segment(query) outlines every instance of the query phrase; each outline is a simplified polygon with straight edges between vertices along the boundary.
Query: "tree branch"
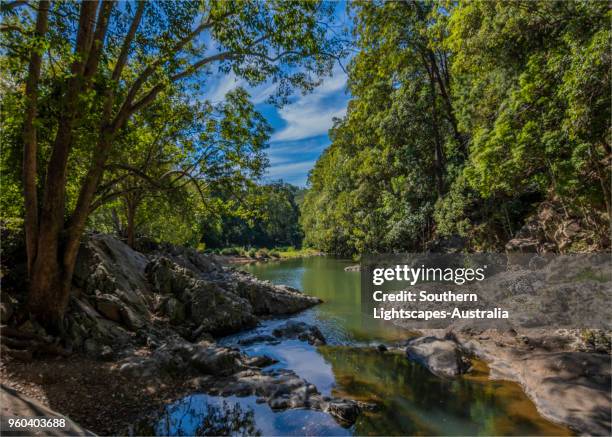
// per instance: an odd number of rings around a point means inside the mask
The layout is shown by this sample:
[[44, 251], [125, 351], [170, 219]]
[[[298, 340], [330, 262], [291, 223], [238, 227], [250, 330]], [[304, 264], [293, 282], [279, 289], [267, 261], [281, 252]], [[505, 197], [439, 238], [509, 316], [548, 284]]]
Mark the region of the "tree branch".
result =
[[145, 6], [145, 1], [139, 1], [138, 6], [128, 32], [125, 38], [116, 64], [112, 74], [112, 81], [118, 81], [121, 75], [123, 69], [127, 61], [131, 45], [141, 21]]

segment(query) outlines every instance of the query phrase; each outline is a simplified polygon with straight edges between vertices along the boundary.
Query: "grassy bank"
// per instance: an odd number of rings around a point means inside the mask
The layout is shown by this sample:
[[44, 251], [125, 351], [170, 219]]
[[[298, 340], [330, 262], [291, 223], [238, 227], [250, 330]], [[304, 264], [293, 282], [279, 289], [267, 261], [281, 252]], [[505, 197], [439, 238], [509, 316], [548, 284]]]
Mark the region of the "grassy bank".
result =
[[313, 248], [296, 248], [292, 246], [288, 246], [276, 247], [271, 249], [265, 248], [256, 248], [238, 247], [230, 247], [219, 249], [207, 249], [205, 253], [212, 253], [223, 256], [244, 258], [256, 260], [275, 259], [288, 259], [305, 257], [321, 255], [323, 253]]

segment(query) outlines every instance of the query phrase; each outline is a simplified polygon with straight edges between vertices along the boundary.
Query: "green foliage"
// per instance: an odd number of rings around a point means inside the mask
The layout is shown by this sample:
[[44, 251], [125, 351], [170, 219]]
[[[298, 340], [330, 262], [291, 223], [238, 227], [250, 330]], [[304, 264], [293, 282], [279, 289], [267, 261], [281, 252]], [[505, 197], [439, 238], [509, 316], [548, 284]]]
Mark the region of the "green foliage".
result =
[[214, 219], [219, 198], [216, 192], [220, 191], [229, 196], [233, 190], [259, 177], [268, 163], [264, 152], [269, 137], [270, 127], [248, 99], [248, 95], [241, 87], [227, 94], [226, 101], [213, 105], [190, 102], [183, 96], [169, 95], [158, 105], [143, 113], [142, 117], [136, 118], [120, 141], [105, 176], [105, 184], [109, 188], [100, 207], [91, 217], [92, 227], [126, 236], [130, 212], [135, 215], [135, 233], [157, 240], [181, 244], [196, 245], [200, 237], [199, 222]]
[[453, 12], [449, 21], [450, 34], [448, 45], [457, 55], [451, 69], [458, 79], [455, 93], [460, 101], [458, 115], [462, 127], [472, 133], [470, 161], [464, 172], [469, 183], [484, 197], [534, 191], [546, 194], [549, 189], [562, 198], [604, 204], [604, 193], [592, 187], [601, 180], [609, 180], [609, 169], [602, 168], [600, 162], [605, 158], [610, 116], [609, 75], [610, 64], [609, 33], [610, 12], [605, 4], [597, 2], [546, 2], [530, 4], [521, 2], [470, 2], [459, 5]]
[[[2, 132], [0, 220], [21, 223], [24, 215], [21, 170], [23, 149], [24, 93], [30, 55], [34, 50], [44, 54], [37, 90], [37, 157], [38, 213], [42, 206], [50, 157], [58, 148], [54, 141], [59, 128], [68, 126], [70, 141], [66, 141], [66, 163], [60, 161], [57, 167], [67, 166], [66, 179], [60, 178], [53, 208], [68, 224], [77, 214], [76, 202], [92, 169], [103, 169], [103, 177], [97, 178], [91, 207], [82, 209], [89, 215], [87, 227], [126, 236], [131, 233], [177, 243], [198, 245], [204, 222], [223, 229], [223, 218], [233, 208], [271, 242], [299, 245], [300, 235], [294, 198], [281, 189], [263, 188], [243, 207], [236, 201], [261, 175], [268, 163], [264, 153], [271, 132], [267, 122], [255, 109], [246, 90], [239, 88], [227, 94], [222, 102], [205, 102], [210, 73], [232, 74], [253, 86], [268, 81], [275, 86], [269, 101], [282, 105], [294, 91], [309, 92], [330, 72], [335, 58], [345, 55], [344, 41], [328, 30], [333, 18], [334, 3], [322, 1], [200, 1], [181, 1], [112, 3], [106, 36], [100, 48], [100, 58], [91, 79], [77, 88], [75, 100], [68, 99], [78, 38], [80, 14], [86, 2], [51, 2], [49, 25], [44, 38], [33, 37], [37, 8], [22, 1], [2, 9], [3, 19], [0, 66]], [[142, 18], [131, 41], [127, 32], [142, 6]], [[79, 109], [69, 124], [62, 121], [68, 104]], [[106, 140], [110, 143], [101, 156], [95, 155]], [[259, 203], [264, 205], [262, 216], [257, 218]]]
[[299, 190], [294, 186], [280, 182], [263, 185], [248, 184], [238, 191], [234, 185], [234, 190], [223, 189], [216, 193], [222, 201], [224, 208], [219, 210], [214, 218], [208, 217], [201, 221], [201, 237], [206, 246], [211, 248], [220, 247], [239, 246], [272, 247], [282, 245], [300, 245], [302, 240], [302, 234], [299, 224], [299, 210], [295, 200], [295, 195]]
[[559, 200], [568, 214], [587, 214], [590, 209], [610, 212], [610, 19], [612, 14], [604, 2], [555, 1], [389, 2], [352, 2], [355, 36], [359, 51], [350, 65], [349, 86], [352, 96], [345, 119], [338, 121], [330, 133], [333, 142], [316, 164], [309, 177], [310, 189], [304, 198], [302, 221], [306, 244], [337, 254], [423, 249], [431, 239], [454, 235], [466, 236], [472, 249], [499, 249], [515, 233], [540, 200]]

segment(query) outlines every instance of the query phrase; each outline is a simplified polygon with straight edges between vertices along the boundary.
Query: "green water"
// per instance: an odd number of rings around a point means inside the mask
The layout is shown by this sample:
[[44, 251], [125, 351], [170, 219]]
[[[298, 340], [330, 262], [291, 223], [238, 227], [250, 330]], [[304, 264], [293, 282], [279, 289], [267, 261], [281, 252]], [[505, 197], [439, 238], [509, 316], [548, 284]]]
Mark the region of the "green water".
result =
[[348, 260], [337, 259], [329, 257], [316, 256], [307, 258], [293, 259], [278, 262], [256, 263], [241, 267], [259, 278], [277, 284], [283, 284], [291, 286], [323, 300], [324, 304], [317, 307], [313, 313], [321, 329], [328, 332], [327, 339], [333, 343], [351, 344], [362, 343], [390, 342], [406, 338], [406, 331], [387, 322], [383, 322], [361, 313], [360, 272], [346, 272], [343, 268], [356, 264]]
[[[258, 343], [240, 348], [249, 355], [267, 354], [279, 361], [269, 368], [288, 368], [315, 385], [322, 394], [345, 397], [374, 403], [377, 409], [362, 414], [353, 426], [344, 429], [325, 413], [303, 410], [272, 411], [266, 404], [256, 404], [254, 397], [226, 398], [195, 393], [169, 406], [154, 428], [158, 435], [229, 434], [299, 435], [569, 435], [569, 430], [543, 419], [518, 385], [507, 381], [493, 381], [488, 378], [488, 370], [483, 362], [473, 361], [474, 369], [469, 375], [452, 379], [438, 378], [420, 365], [408, 360], [403, 353], [379, 353], [373, 346], [382, 343], [392, 344], [412, 334], [386, 322], [380, 322], [362, 315], [360, 309], [360, 278], [358, 272], [345, 272], [344, 268], [352, 262], [325, 257], [308, 258], [248, 265], [241, 267], [258, 277], [279, 284], [286, 284], [323, 299], [324, 303], [290, 318], [316, 324], [328, 340], [328, 345], [316, 348], [298, 340], [285, 340], [278, 344]], [[234, 347], [240, 339], [257, 334], [268, 334], [287, 319], [272, 319], [264, 322], [255, 329], [221, 339], [219, 343]]]

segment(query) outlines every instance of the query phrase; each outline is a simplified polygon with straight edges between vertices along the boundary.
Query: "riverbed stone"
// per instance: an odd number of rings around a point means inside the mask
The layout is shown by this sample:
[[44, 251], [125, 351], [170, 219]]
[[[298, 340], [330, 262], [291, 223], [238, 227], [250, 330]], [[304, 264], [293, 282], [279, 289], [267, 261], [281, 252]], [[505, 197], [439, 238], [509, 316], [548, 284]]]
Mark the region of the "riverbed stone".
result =
[[326, 340], [318, 327], [308, 324], [304, 322], [291, 320], [272, 331], [273, 336], [280, 338], [293, 338], [308, 342], [309, 344], [318, 346], [326, 344]]
[[344, 400], [334, 399], [328, 403], [326, 411], [335, 418], [349, 426], [353, 424], [357, 419], [361, 412], [361, 408], [357, 402], [349, 400]]
[[246, 365], [255, 367], [262, 368], [278, 363], [279, 361], [266, 355], [257, 356], [249, 357], [244, 361]]
[[211, 395], [231, 396], [229, 395], [245, 396], [252, 395], [257, 397], [259, 403], [266, 403], [274, 410], [280, 411], [292, 408], [303, 408], [326, 412], [332, 416], [342, 426], [351, 426], [355, 421], [362, 410], [359, 403], [351, 400], [321, 395], [315, 386], [302, 378], [290, 369], [277, 369], [269, 371], [264, 371], [257, 369], [246, 369], [224, 378], [201, 380], [201, 388]]
[[261, 343], [278, 344], [279, 342], [278, 338], [272, 335], [264, 334], [259, 334], [251, 336], [238, 340], [238, 344], [242, 346], [248, 346], [257, 343]]
[[204, 373], [216, 375], [228, 375], [234, 373], [243, 367], [241, 360], [242, 356], [238, 351], [227, 348], [210, 346], [200, 346], [195, 349], [193, 354], [190, 358], [190, 364], [200, 371]]
[[408, 341], [406, 347], [406, 353], [409, 359], [413, 360], [420, 363], [436, 375], [444, 377], [454, 377], [467, 372], [470, 367], [470, 361], [466, 354], [456, 342], [451, 340], [429, 336], [427, 337], [418, 337]]

